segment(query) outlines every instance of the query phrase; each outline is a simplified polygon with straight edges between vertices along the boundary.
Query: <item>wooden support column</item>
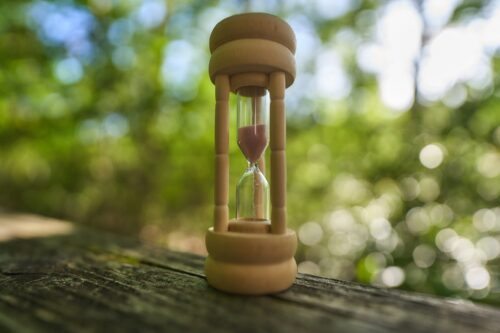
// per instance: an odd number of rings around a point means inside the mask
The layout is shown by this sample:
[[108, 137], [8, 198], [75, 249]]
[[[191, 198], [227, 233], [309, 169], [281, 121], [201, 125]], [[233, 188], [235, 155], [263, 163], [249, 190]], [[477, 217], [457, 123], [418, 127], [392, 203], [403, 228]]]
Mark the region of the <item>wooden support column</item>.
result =
[[[264, 200], [266, 199], [264, 196], [264, 189], [258, 179], [254, 175], [254, 217], [258, 219], [265, 219]], [[252, 111], [255, 124], [262, 124], [261, 114], [262, 110], [262, 104], [266, 96], [264, 91], [264, 96], [257, 94], [252, 101]], [[264, 174], [265, 170], [265, 151], [260, 158], [257, 163], [260, 171]]]
[[229, 210], [228, 204], [229, 198], [229, 158], [228, 154], [229, 148], [229, 107], [228, 103], [230, 88], [228, 75], [218, 75], [215, 79], [216, 108], [215, 113], [215, 179], [214, 202], [214, 231], [219, 232], [224, 232], [228, 230]]
[[271, 159], [271, 202], [272, 206], [271, 217], [271, 232], [275, 234], [284, 234], [286, 230], [286, 132], [286, 123], [284, 99], [285, 95], [285, 74], [282, 72], [274, 72], [270, 74], [269, 89], [271, 101], [270, 110], [270, 137]]

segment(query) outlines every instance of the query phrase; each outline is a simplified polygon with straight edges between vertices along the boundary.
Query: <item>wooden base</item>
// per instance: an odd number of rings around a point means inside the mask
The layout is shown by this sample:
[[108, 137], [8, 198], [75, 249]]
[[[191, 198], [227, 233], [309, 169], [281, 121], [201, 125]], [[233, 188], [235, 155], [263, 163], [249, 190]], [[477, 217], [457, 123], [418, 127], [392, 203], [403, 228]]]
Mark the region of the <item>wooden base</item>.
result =
[[290, 287], [294, 282], [297, 271], [297, 267], [294, 256], [297, 244], [296, 233], [292, 230], [288, 229], [286, 233], [279, 235], [273, 234], [230, 232], [214, 232], [211, 227], [206, 234], [206, 243], [209, 254], [205, 263], [205, 272], [210, 285], [220, 290], [231, 293], [251, 295], [260, 295], [280, 292]]

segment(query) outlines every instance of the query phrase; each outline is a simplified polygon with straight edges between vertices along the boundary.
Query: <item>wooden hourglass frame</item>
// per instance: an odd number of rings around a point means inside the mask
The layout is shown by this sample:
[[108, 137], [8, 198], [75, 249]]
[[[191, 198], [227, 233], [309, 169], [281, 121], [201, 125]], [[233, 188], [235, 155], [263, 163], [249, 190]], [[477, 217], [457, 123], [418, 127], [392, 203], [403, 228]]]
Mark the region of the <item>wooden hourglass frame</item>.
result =
[[[290, 26], [278, 17], [262, 13], [248, 13], [228, 17], [217, 24], [210, 37], [210, 45], [211, 57], [209, 67], [210, 80], [215, 84], [216, 107], [215, 114], [215, 175], [214, 226], [206, 233], [206, 245], [209, 254], [206, 261], [205, 268], [208, 283], [218, 289], [228, 292], [242, 294], [267, 294], [281, 291], [289, 288], [295, 279], [297, 268], [294, 256], [297, 245], [296, 233], [286, 227], [286, 161], [285, 144], [286, 140], [285, 97], [285, 89], [292, 84], [295, 78], [295, 61], [294, 56], [296, 45], [295, 36]], [[270, 186], [271, 208], [271, 222], [229, 220], [228, 198], [229, 194], [229, 109], [228, 102], [230, 93], [245, 91], [247, 95], [264, 89], [269, 91], [270, 99], [269, 146], [271, 150], [270, 159], [271, 181]], [[263, 158], [258, 162], [263, 170]], [[247, 87], [257, 87], [258, 89], [242, 89]], [[263, 200], [257, 196], [255, 200]]]

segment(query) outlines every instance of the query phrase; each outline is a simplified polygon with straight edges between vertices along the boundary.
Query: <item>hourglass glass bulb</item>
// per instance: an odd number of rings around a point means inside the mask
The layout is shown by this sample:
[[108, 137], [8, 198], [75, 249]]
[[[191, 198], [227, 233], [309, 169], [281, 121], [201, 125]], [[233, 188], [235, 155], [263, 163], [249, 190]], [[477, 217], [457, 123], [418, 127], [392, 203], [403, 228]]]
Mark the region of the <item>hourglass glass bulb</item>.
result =
[[240, 179], [237, 186], [237, 190], [236, 203], [237, 207], [236, 214], [236, 219], [241, 221], [242, 220], [262, 221], [269, 220], [269, 186], [267, 181], [262, 173], [258, 168], [257, 165], [251, 165], [245, 172]]
[[266, 100], [267, 92], [264, 88], [254, 87], [244, 87], [237, 90], [238, 104], [237, 114], [238, 138], [238, 144], [249, 165], [237, 185], [236, 202], [236, 216], [237, 220], [247, 220], [260, 221], [269, 219], [268, 205], [269, 199], [269, 186], [267, 181], [257, 164], [266, 149], [268, 142], [268, 116]]
[[251, 164], [255, 164], [259, 159], [266, 148], [268, 143], [268, 115], [266, 102], [267, 92], [264, 88], [254, 87], [242, 87], [237, 92], [238, 105], [237, 110], [238, 144], [247, 161]]

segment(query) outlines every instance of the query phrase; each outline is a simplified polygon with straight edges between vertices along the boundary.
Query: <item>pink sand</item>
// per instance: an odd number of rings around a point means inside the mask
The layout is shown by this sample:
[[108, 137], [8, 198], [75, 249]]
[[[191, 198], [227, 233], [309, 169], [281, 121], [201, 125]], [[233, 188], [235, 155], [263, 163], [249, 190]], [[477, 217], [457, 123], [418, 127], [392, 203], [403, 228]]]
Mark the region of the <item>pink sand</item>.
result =
[[266, 125], [262, 124], [252, 125], [238, 128], [238, 144], [241, 150], [246, 157], [248, 161], [253, 164], [257, 162], [264, 151], [267, 145], [268, 140], [266, 130]]

